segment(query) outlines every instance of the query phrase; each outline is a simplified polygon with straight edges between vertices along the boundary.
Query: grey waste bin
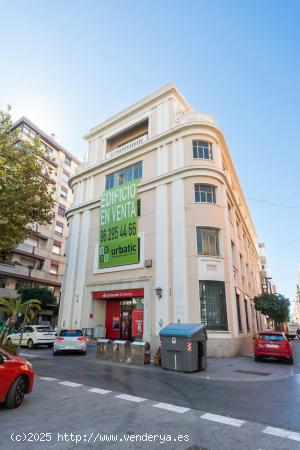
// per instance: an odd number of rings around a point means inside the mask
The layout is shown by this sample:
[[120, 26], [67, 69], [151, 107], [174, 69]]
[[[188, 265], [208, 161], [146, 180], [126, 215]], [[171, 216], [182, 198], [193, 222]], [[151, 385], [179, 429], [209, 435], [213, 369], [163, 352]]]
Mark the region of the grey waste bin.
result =
[[112, 347], [112, 341], [108, 339], [99, 339], [97, 340], [96, 349], [96, 357], [103, 360], [112, 359], [113, 354]]
[[207, 366], [206, 349], [207, 334], [204, 325], [200, 324], [192, 324], [184, 323], [180, 324], [172, 323], [165, 327], [160, 331], [161, 345], [161, 366], [166, 369], [171, 370], [187, 372], [193, 372], [201, 370], [205, 370]]
[[150, 344], [147, 342], [132, 342], [131, 345], [131, 362], [138, 364], [149, 364], [150, 362]]
[[130, 342], [121, 340], [116, 340], [114, 341], [113, 342], [113, 360], [119, 362], [127, 362], [127, 361], [130, 356]]

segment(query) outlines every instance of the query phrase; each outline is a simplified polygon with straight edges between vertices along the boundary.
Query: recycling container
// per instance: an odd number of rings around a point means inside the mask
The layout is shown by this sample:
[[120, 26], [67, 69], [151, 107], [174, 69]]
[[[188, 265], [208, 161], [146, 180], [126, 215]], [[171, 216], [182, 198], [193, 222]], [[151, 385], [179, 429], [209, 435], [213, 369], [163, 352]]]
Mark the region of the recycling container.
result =
[[96, 357], [100, 359], [105, 360], [112, 359], [113, 354], [112, 345], [112, 341], [109, 339], [99, 339], [97, 340], [96, 349]]
[[129, 341], [121, 340], [114, 340], [113, 343], [113, 358], [112, 356], [113, 361], [122, 362], [127, 362], [127, 361], [130, 356], [130, 343]]
[[150, 362], [150, 344], [147, 342], [140, 342], [136, 341], [131, 343], [131, 362], [138, 364], [149, 364]]

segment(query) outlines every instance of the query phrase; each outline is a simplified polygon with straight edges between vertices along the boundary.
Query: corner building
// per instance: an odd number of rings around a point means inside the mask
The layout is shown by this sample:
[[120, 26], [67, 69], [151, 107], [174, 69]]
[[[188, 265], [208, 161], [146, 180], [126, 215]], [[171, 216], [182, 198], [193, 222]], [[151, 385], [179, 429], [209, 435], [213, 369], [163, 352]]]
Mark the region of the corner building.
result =
[[[91, 335], [95, 335], [98, 325], [106, 326], [106, 336], [113, 339], [142, 339], [150, 342], [152, 350], [158, 349], [160, 329], [170, 322], [203, 322], [208, 329], [208, 354], [212, 356], [233, 356], [246, 353], [252, 344], [252, 334], [263, 325], [263, 319], [254, 309], [253, 298], [260, 293], [260, 261], [255, 230], [223, 133], [210, 115], [194, 113], [188, 103], [174, 85], [168, 85], [90, 130], [84, 137], [90, 146], [86, 159], [69, 181], [74, 193], [74, 201], [67, 213], [70, 234], [68, 241], [66, 274], [64, 279], [59, 322], [61, 326], [81, 326]], [[103, 191], [138, 178], [138, 211], [139, 263], [104, 269], [98, 269], [100, 219], [100, 198]]]

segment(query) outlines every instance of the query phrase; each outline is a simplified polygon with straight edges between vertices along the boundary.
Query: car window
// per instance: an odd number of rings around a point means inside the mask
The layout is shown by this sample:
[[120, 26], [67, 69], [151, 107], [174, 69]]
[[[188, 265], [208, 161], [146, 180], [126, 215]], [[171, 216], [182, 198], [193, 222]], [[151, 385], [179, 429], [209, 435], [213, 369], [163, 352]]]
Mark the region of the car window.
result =
[[33, 329], [32, 328], [27, 326], [27, 327], [24, 328], [24, 333], [34, 332], [33, 331]]
[[283, 341], [285, 340], [284, 336], [275, 334], [259, 334], [259, 338], [260, 340], [273, 341]]
[[45, 327], [36, 327], [36, 331], [41, 332], [52, 332], [53, 330], [52, 328], [48, 326], [43, 326]]
[[83, 336], [83, 334], [81, 330], [61, 330], [59, 336], [64, 337], [74, 337]]

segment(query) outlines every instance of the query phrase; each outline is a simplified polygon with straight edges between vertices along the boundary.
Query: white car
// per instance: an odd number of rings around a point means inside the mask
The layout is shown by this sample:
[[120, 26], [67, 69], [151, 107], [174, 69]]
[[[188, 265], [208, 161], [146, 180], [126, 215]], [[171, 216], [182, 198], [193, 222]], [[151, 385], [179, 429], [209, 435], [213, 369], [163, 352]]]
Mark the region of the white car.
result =
[[65, 328], [60, 330], [55, 338], [53, 350], [53, 355], [57, 355], [57, 353], [67, 351], [77, 351], [85, 355], [87, 346], [87, 339], [84, 335], [83, 331], [80, 329], [69, 329]]
[[[46, 345], [50, 348], [54, 347], [53, 346], [55, 337], [55, 333], [52, 327], [44, 325], [28, 325], [24, 327], [21, 345], [26, 346], [30, 349], [34, 348], [35, 346], [42, 345]], [[20, 336], [21, 332], [21, 328], [14, 333], [9, 335], [6, 342], [18, 345], [19, 343]]]

